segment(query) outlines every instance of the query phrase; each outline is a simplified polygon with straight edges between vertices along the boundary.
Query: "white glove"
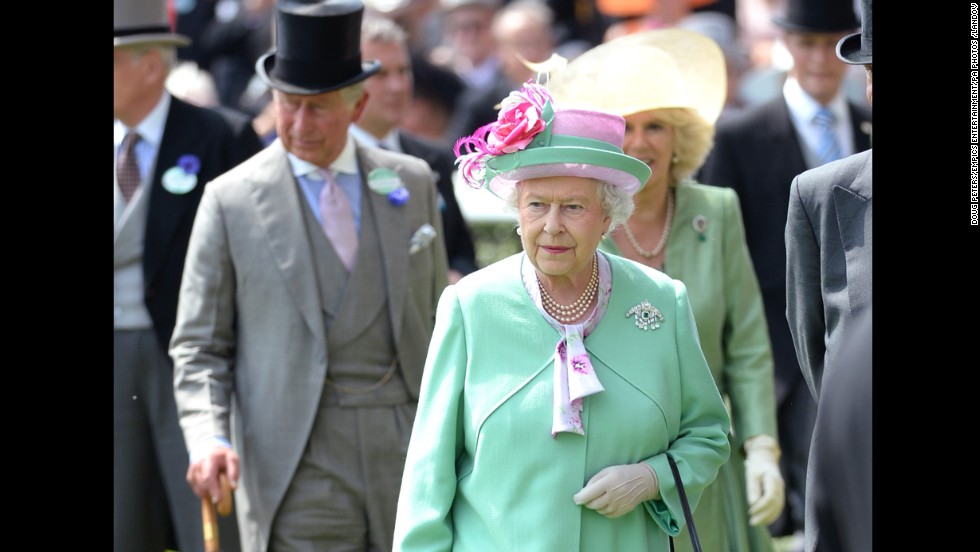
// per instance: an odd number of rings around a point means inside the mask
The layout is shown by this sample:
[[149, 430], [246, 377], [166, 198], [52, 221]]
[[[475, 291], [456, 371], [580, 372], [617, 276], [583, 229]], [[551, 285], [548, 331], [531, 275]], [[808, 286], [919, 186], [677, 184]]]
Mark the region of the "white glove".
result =
[[602, 470], [589, 480], [586, 486], [572, 497], [575, 503], [594, 510], [611, 519], [620, 517], [632, 511], [639, 503], [659, 497], [659, 483], [655, 472], [647, 463], [610, 466]]
[[750, 525], [769, 525], [777, 519], [783, 508], [785, 500], [785, 485], [779, 467], [780, 449], [775, 439], [767, 435], [758, 435], [745, 441], [744, 446], [746, 457], [745, 461], [747, 496], [749, 505]]

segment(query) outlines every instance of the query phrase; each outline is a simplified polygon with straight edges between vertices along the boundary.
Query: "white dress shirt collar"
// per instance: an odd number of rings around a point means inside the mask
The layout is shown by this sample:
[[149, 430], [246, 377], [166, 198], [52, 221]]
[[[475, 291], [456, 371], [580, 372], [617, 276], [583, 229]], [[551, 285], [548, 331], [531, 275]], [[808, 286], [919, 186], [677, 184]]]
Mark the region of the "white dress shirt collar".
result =
[[[814, 122], [814, 117], [821, 106], [817, 101], [805, 92], [795, 78], [789, 77], [783, 85], [783, 95], [788, 108], [791, 121], [803, 142], [802, 146], [810, 152], [814, 152], [819, 148], [822, 132]], [[835, 118], [834, 131], [843, 156], [855, 153], [855, 143], [852, 131], [853, 126], [847, 101], [845, 95], [839, 91], [826, 107], [831, 111]], [[806, 156], [808, 166], [814, 166], [815, 159]]]
[[164, 92], [157, 104], [143, 120], [137, 125], [135, 129], [129, 129], [118, 119], [114, 119], [114, 142], [117, 147], [121, 144], [125, 134], [130, 130], [134, 130], [138, 132], [142, 140], [149, 143], [153, 146], [153, 151], [157, 150], [162, 140], [165, 124], [171, 101], [169, 93]]
[[[783, 87], [783, 94], [790, 112], [798, 121], [803, 121], [807, 124], [811, 123], [821, 104], [804, 91], [795, 77], [787, 77]], [[839, 91], [826, 107], [832, 112], [838, 124], [850, 121], [845, 97]]]
[[[344, 147], [340, 154], [329, 167], [333, 174], [341, 173], [358, 175], [358, 169], [354, 141], [348, 132]], [[294, 175], [298, 177], [302, 176], [306, 176], [320, 168], [315, 165], [307, 161], [300, 159], [293, 154], [287, 151], [287, 157]]]
[[400, 136], [397, 128], [393, 129], [383, 137], [379, 139], [364, 129], [353, 123], [350, 126], [350, 133], [358, 142], [371, 147], [380, 147], [391, 151], [402, 152], [400, 144]]

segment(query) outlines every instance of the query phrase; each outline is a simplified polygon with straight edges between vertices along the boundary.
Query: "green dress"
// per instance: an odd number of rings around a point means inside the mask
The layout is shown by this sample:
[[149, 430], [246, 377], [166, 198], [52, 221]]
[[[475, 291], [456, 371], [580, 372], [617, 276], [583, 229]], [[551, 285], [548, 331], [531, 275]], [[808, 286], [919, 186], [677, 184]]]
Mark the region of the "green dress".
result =
[[[675, 211], [665, 255], [664, 268], [668, 276], [685, 282], [704, 354], [719, 390], [730, 408], [733, 427], [730, 460], [722, 466], [716, 479], [703, 493], [695, 513], [695, 523], [703, 550], [715, 552], [772, 552], [773, 546], [767, 527], [750, 527], [746, 497], [743, 442], [749, 437], [764, 434], [776, 438], [775, 403], [772, 355], [760, 290], [744, 237], [744, 230], [737, 195], [733, 190], [684, 181], [675, 188]], [[686, 530], [674, 540], [678, 551], [693, 550]], [[614, 241], [608, 237], [600, 243], [599, 250], [618, 255], [622, 254]]]

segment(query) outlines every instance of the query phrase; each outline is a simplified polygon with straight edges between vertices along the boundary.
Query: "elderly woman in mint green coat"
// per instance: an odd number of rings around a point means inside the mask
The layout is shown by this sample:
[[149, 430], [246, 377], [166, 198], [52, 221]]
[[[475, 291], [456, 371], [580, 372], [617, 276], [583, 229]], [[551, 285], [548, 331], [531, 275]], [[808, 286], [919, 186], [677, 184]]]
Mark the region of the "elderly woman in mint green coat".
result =
[[463, 178], [509, 199], [517, 208], [523, 252], [471, 274], [445, 290], [440, 300], [400, 492], [395, 532], [395, 551], [668, 551], [668, 537], [678, 535], [685, 526], [678, 489], [666, 455], [674, 457], [692, 509], [729, 456], [729, 418], [700, 348], [685, 285], [657, 271], [595, 249], [603, 235], [629, 216], [634, 192], [648, 179], [650, 169], [621, 151], [625, 120], [603, 112], [555, 109], [544, 88], [530, 83], [504, 100], [499, 120], [456, 146]]
[[[634, 196], [636, 208], [628, 221], [601, 241], [600, 249], [656, 268], [687, 285], [703, 351], [720, 392], [731, 408], [733, 453], [713, 484], [706, 489], [694, 517], [704, 551], [770, 552], [774, 548], [766, 526], [778, 516], [784, 504], [784, 486], [778, 463], [780, 454], [776, 434], [773, 362], [761, 294], [746, 243], [738, 198], [733, 190], [702, 185], [688, 178], [704, 161], [713, 141], [713, 123], [724, 104], [724, 61], [719, 49], [710, 39], [691, 31], [665, 30], [637, 34], [604, 44], [577, 57], [556, 81], [555, 98], [577, 104], [595, 105], [626, 118], [624, 151], [651, 166], [651, 176], [643, 189]], [[618, 61], [626, 59], [644, 66], [644, 71], [633, 71]], [[589, 82], [618, 83], [618, 87], [589, 86], [581, 80], [587, 74]], [[676, 545], [679, 552], [693, 549], [683, 534]]]

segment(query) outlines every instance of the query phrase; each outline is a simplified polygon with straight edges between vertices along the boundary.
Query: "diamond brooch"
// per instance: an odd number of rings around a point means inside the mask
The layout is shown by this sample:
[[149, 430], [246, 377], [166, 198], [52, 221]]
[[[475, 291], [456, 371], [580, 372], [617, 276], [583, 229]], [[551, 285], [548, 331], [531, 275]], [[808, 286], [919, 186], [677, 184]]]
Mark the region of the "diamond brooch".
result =
[[656, 329], [660, 327], [660, 323], [665, 319], [660, 311], [646, 300], [644, 299], [641, 303], [633, 307], [627, 312], [626, 317], [636, 316], [634, 321], [636, 326], [645, 331], [649, 329]]

